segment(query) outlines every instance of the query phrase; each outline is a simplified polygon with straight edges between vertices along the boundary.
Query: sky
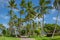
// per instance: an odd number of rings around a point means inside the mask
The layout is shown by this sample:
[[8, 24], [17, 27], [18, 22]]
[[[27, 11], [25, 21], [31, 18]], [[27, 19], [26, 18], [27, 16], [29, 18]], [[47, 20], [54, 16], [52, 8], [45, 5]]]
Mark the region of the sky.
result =
[[[0, 24], [2, 24], [7, 27], [8, 27], [8, 24], [10, 17], [6, 15], [10, 14], [8, 13], [9, 11], [10, 10], [6, 7], [10, 4], [8, 4], [9, 0], [0, 0]], [[50, 11], [49, 10], [50, 14], [45, 15], [45, 23], [55, 23], [57, 12], [58, 14], [57, 10], [53, 9]], [[38, 6], [38, 0], [34, 0], [32, 2], [36, 5], [34, 6]], [[21, 1], [22, 0], [16, 0], [16, 3], [19, 4]], [[51, 4], [49, 5], [53, 6], [53, 4], [54, 0], [51, 0]], [[41, 19], [36, 18], [35, 21], [37, 22], [41, 20]], [[60, 15], [58, 19], [58, 24], [60, 24]], [[19, 15], [17, 13], [18, 10], [14, 10], [19, 17]], [[25, 0], [27, 1], [29, 0]], [[18, 7], [19, 7], [20, 6], [18, 6]], [[23, 17], [24, 17], [24, 16], [23, 15]]]

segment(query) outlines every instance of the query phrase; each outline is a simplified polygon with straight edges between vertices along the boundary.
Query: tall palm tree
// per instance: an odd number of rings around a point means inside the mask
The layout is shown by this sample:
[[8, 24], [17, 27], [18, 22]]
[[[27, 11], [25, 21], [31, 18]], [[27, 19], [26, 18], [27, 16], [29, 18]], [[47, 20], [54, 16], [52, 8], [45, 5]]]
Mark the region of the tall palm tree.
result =
[[[26, 14], [27, 12], [27, 16], [25, 17], [26, 19], [26, 21], [30, 21], [31, 19], [32, 18], [34, 17], [35, 13], [33, 9], [32, 1], [30, 1], [28, 0], [27, 4], [25, 0], [22, 0], [20, 5], [22, 10], [20, 10], [20, 17], [21, 19], [21, 14], [25, 13]], [[25, 7], [26, 10], [24, 10]], [[31, 23], [32, 22], [30, 22], [30, 23]]]
[[11, 18], [12, 18], [14, 14], [13, 9], [16, 8], [15, 0], [10, 0], [9, 3], [8, 9], [9, 7], [10, 9], [10, 10], [9, 14]]
[[20, 6], [20, 11], [19, 12], [20, 18], [18, 18], [18, 23], [17, 23], [19, 34], [22, 32], [20, 32], [21, 30], [20, 31], [21, 28], [22, 23], [23, 25], [22, 14], [23, 16], [25, 12], [24, 11], [25, 6], [26, 8], [26, 4], [25, 0], [22, 0], [19, 6]]
[[8, 9], [9, 7], [10, 9], [10, 10], [9, 14], [11, 18], [11, 20], [14, 15], [14, 11], [12, 10], [17, 8], [17, 3], [16, 5], [15, 0], [10, 0], [9, 3]]
[[33, 22], [33, 27], [31, 28], [33, 28], [32, 32], [33, 30], [33, 35], [35, 35], [35, 31], [37, 27], [37, 23], [34, 22], [34, 19]]
[[[59, 13], [60, 9], [60, 0], [55, 0], [53, 4], [55, 9], [58, 10], [58, 13], [56, 17], [56, 24], [58, 24], [58, 19], [59, 15], [60, 11]], [[55, 28], [53, 32], [52, 37], [52, 39], [55, 33], [57, 25], [56, 27], [55, 25]]]
[[[12, 29], [13, 26], [14, 26], [14, 19], [13, 20], [14, 12], [13, 9], [17, 9], [17, 4], [15, 3], [15, 0], [11, 0], [9, 1], [9, 5], [8, 8], [10, 8], [9, 16], [10, 15], [10, 21], [9, 21], [10, 29]], [[10, 30], [10, 31], [12, 31]], [[10, 33], [11, 33], [11, 32]]]
[[33, 17], [34, 19], [35, 13], [35, 12], [33, 8], [33, 4], [32, 1], [30, 1], [28, 0], [26, 9], [27, 13], [26, 19], [30, 24], [30, 31], [29, 31], [31, 34], [31, 30], [32, 26], [31, 24], [32, 22]]
[[[9, 27], [10, 25], [9, 30], [11, 31], [10, 34], [12, 34], [12, 30], [14, 29], [14, 32], [17, 38], [16, 30], [17, 28], [16, 29], [17, 25], [16, 26], [18, 19], [17, 15], [13, 15], [13, 18], [12, 16], [9, 22]], [[14, 27], [16, 28], [13, 28]]]
[[40, 12], [38, 14], [38, 18], [42, 18], [42, 24], [41, 31], [41, 35], [44, 36], [44, 15], [49, 13], [48, 10], [49, 9], [51, 9], [51, 6], [47, 6], [50, 4], [50, 0], [40, 0], [39, 2], [39, 6], [35, 7], [35, 9], [36, 9]]

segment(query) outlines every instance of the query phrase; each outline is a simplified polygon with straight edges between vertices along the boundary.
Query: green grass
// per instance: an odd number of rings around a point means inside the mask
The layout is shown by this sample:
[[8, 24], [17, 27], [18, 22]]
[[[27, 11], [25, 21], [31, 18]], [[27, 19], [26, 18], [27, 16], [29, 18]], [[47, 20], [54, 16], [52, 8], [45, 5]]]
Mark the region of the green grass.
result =
[[20, 38], [8, 37], [0, 37], [0, 40], [20, 40]]
[[39, 40], [60, 40], [60, 36], [56, 36], [52, 39], [51, 37], [37, 37], [34, 39]]

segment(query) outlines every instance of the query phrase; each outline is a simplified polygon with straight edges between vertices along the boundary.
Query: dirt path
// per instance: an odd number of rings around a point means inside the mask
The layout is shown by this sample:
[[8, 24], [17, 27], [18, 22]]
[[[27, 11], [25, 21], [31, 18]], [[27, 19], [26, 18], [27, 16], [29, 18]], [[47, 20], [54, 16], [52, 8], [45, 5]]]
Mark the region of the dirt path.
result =
[[21, 40], [36, 40], [33, 38], [21, 38]]

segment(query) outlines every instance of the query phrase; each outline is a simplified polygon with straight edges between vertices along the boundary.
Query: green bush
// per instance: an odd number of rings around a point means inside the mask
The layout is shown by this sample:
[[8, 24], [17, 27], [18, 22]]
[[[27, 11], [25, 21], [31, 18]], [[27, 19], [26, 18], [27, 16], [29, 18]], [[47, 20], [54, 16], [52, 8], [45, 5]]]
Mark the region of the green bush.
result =
[[44, 31], [46, 32], [47, 36], [52, 36], [52, 34], [56, 26], [55, 36], [56, 35], [60, 35], [59, 30], [60, 32], [60, 26], [55, 24], [45, 24]]
[[5, 37], [6, 34], [6, 30], [3, 30], [2, 32]]
[[21, 35], [25, 35], [26, 30], [25, 32], [25, 30], [21, 30]]
[[40, 31], [39, 30], [35, 30], [35, 32], [38, 36], [40, 33]]

